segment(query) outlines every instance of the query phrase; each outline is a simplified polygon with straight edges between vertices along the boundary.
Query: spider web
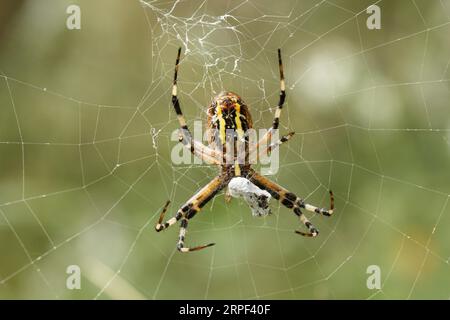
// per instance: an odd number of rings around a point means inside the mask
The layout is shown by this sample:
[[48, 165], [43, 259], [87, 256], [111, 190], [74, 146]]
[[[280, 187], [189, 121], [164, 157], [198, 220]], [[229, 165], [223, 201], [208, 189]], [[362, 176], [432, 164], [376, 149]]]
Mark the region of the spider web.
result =
[[[0, 155], [0, 298], [186, 298], [289, 299], [360, 298], [449, 298], [450, 251], [448, 234], [450, 185], [448, 181], [450, 144], [449, 113], [450, 48], [447, 41], [450, 25], [450, 3], [446, 1], [288, 1], [277, 4], [267, 1], [146, 1], [130, 3], [81, 1], [82, 30], [69, 31], [64, 28], [66, 4], [25, 3], [3, 30], [0, 51]], [[176, 48], [184, 48], [179, 77], [179, 98], [189, 124], [205, 119], [205, 108], [214, 94], [224, 89], [238, 92], [250, 106], [256, 129], [270, 126], [279, 91], [276, 50], [282, 47], [287, 85], [287, 101], [281, 119], [281, 132], [297, 131], [295, 137], [281, 147], [279, 172], [271, 178], [315, 205], [328, 206], [327, 189], [334, 190], [337, 210], [332, 218], [307, 215], [322, 233], [313, 240], [293, 234], [299, 223], [289, 210], [272, 201], [272, 216], [255, 219], [242, 200], [225, 203], [223, 194], [218, 195], [190, 223], [186, 243], [193, 245], [214, 242], [218, 245], [189, 255], [176, 252], [177, 226], [158, 234], [152, 229], [167, 198], [172, 201], [171, 214], [217, 173], [215, 168], [203, 165], [174, 165], [171, 160], [172, 134], [178, 123], [169, 101]], [[366, 8], [374, 3], [381, 7], [382, 30], [368, 30]], [[82, 276], [82, 290], [66, 289], [67, 266], [79, 265]], [[382, 289], [369, 290], [366, 285], [369, 265], [380, 266]], [[58, 39], [68, 43], [56, 45]]]

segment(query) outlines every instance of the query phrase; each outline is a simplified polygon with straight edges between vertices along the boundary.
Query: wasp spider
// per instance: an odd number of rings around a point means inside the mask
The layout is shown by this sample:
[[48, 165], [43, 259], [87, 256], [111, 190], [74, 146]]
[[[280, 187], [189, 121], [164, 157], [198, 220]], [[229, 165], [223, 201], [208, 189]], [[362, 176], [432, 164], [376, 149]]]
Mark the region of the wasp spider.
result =
[[[209, 137], [210, 146], [206, 146], [202, 143], [194, 140], [189, 130], [182, 112], [177, 94], [177, 78], [181, 51], [179, 47], [176, 61], [172, 92], [172, 102], [180, 127], [180, 142], [196, 156], [202, 159], [206, 163], [216, 165], [220, 168], [219, 174], [193, 196], [177, 211], [176, 215], [167, 221], [163, 222], [170, 200], [165, 204], [155, 228], [158, 232], [166, 229], [170, 226], [181, 220], [177, 249], [181, 252], [197, 251], [213, 245], [214, 243], [189, 248], [185, 244], [185, 239], [188, 222], [193, 217], [217, 194], [228, 185], [233, 178], [244, 177], [258, 187], [268, 192], [283, 205], [291, 210], [301, 221], [308, 231], [294, 231], [298, 234], [309, 237], [316, 237], [319, 232], [305, 216], [300, 209], [302, 209], [326, 216], [330, 216], [333, 212], [334, 204], [333, 194], [330, 189], [330, 209], [320, 208], [306, 203], [303, 199], [253, 170], [248, 159], [251, 154], [257, 153], [260, 146], [268, 146], [259, 151], [269, 153], [283, 143], [288, 141], [292, 137], [293, 132], [283, 136], [277, 141], [270, 143], [273, 132], [278, 129], [280, 116], [286, 96], [284, 75], [280, 49], [278, 49], [278, 56], [280, 80], [280, 91], [279, 100], [271, 128], [260, 138], [254, 147], [249, 146], [245, 147], [245, 160], [243, 164], [237, 162], [235, 158], [231, 161], [223, 161], [223, 153], [217, 152], [217, 148], [211, 147], [218, 144], [224, 151], [227, 147], [225, 129], [234, 129], [239, 137], [245, 137], [246, 131], [252, 128], [252, 119], [248, 107], [237, 94], [230, 92], [222, 92], [214, 98], [208, 110], [208, 116], [207, 125], [209, 129], [213, 129], [218, 133]], [[268, 205], [262, 198], [261, 200], [262, 205]]]

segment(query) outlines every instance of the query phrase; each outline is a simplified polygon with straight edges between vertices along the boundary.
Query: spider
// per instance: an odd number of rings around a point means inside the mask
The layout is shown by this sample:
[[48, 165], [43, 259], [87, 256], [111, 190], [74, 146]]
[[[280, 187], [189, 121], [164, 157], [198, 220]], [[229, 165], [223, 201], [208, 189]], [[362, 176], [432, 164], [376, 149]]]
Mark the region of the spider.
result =
[[[234, 129], [239, 137], [245, 136], [246, 131], [253, 127], [250, 111], [248, 107], [238, 95], [232, 92], [222, 92], [213, 99], [211, 105], [208, 109], [208, 115], [207, 124], [208, 128], [216, 130], [217, 134], [209, 137], [210, 147], [194, 140], [189, 130], [182, 112], [177, 94], [177, 80], [181, 51], [179, 47], [176, 61], [172, 91], [172, 102], [180, 127], [180, 142], [193, 154], [209, 164], [217, 165], [220, 169], [220, 173], [188, 200], [177, 212], [175, 216], [163, 222], [165, 214], [171, 201], [165, 204], [155, 228], [157, 232], [164, 230], [181, 220], [177, 249], [181, 252], [197, 251], [214, 245], [214, 243], [189, 248], [185, 244], [185, 238], [189, 220], [195, 216], [210, 200], [229, 184], [233, 178], [242, 177], [247, 179], [262, 190], [266, 190], [271, 196], [280, 201], [282, 205], [292, 210], [309, 231], [294, 231], [298, 234], [309, 237], [315, 237], [320, 233], [305, 216], [300, 209], [331, 217], [334, 207], [334, 197], [330, 189], [330, 209], [320, 208], [306, 203], [303, 199], [262, 175], [256, 172], [246, 160], [243, 165], [236, 161], [236, 157], [229, 161], [221, 162], [223, 156], [210, 146], [215, 144], [227, 149], [225, 129]], [[274, 131], [278, 129], [280, 116], [286, 96], [283, 67], [280, 48], [278, 50], [278, 57], [280, 80], [280, 90], [279, 101], [271, 127], [259, 140], [254, 148], [246, 147], [245, 152], [245, 158], [248, 159], [249, 154], [254, 154], [259, 147], [271, 140]], [[294, 133], [292, 132], [283, 136], [277, 141], [270, 144], [260, 152], [270, 152], [290, 139]]]

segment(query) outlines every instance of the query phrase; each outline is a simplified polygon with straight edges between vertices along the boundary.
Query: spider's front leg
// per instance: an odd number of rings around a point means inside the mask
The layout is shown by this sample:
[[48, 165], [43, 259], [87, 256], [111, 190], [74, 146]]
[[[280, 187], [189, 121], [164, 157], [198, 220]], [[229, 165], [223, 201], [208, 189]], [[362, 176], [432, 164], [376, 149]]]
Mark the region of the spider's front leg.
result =
[[278, 49], [278, 61], [279, 67], [280, 87], [280, 91], [278, 104], [272, 124], [272, 126], [261, 138], [254, 147], [251, 148], [250, 152], [253, 157], [256, 152], [261, 146], [266, 145], [270, 142], [269, 146], [265, 149], [259, 152], [259, 157], [265, 152], [269, 153], [281, 144], [288, 141], [289, 139], [294, 133], [292, 132], [284, 136], [277, 142], [271, 143], [272, 136], [275, 130], [278, 130], [279, 125], [279, 121], [281, 114], [282, 109], [284, 105], [286, 97], [285, 81], [284, 76], [284, 72], [281, 54], [281, 49]]
[[[282, 144], [290, 140], [290, 139], [295, 133], [296, 132], [291, 132], [286, 135], [284, 135], [279, 139], [268, 146], [266, 148], [259, 151], [259, 157], [263, 157], [265, 155], [270, 155], [271, 152], [277, 148]], [[258, 148], [260, 147], [259, 145]]]
[[179, 65], [181, 53], [181, 46], [178, 50], [175, 66], [174, 76], [172, 90], [172, 104], [177, 115], [180, 127], [180, 142], [187, 148], [191, 151], [191, 153], [198, 157], [204, 161], [209, 164], [221, 164], [216, 151], [204, 145], [200, 142], [194, 140], [188, 127], [184, 116], [181, 109], [180, 102], [178, 98], [177, 82]]
[[177, 249], [181, 252], [197, 251], [213, 245], [214, 243], [190, 248], [185, 246], [185, 238], [188, 224], [188, 220], [194, 217], [196, 213], [200, 211], [202, 207], [208, 203], [223, 187], [224, 181], [222, 177], [218, 176], [210, 182], [186, 202], [177, 212], [175, 216], [163, 223], [164, 216], [170, 202], [167, 202], [161, 214], [158, 222], [155, 228], [157, 232], [164, 230], [174, 224], [181, 219], [181, 224], [179, 234], [179, 239], [177, 245]]
[[293, 193], [289, 191], [272, 181], [253, 171], [249, 177], [252, 182], [259, 187], [268, 191], [274, 198], [278, 200], [286, 207], [293, 210], [293, 211], [300, 219], [303, 224], [307, 227], [309, 232], [307, 233], [300, 231], [295, 231], [295, 232], [304, 236], [313, 237], [317, 236], [319, 232], [305, 216], [301, 211], [301, 208], [326, 216], [331, 216], [334, 209], [334, 196], [330, 189], [330, 209], [319, 208], [304, 202], [304, 200], [298, 197]]

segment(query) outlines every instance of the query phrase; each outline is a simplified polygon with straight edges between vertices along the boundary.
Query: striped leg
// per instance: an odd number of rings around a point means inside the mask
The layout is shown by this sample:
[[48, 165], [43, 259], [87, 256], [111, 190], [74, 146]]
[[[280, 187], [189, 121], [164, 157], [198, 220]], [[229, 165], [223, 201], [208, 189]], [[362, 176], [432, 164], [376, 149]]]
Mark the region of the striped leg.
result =
[[270, 141], [273, 131], [278, 129], [279, 125], [279, 120], [281, 115], [281, 111], [283, 107], [285, 100], [286, 96], [285, 83], [283, 67], [281, 55], [281, 49], [278, 49], [279, 74], [280, 76], [280, 89], [279, 100], [277, 108], [275, 112], [275, 116], [273, 120], [272, 126], [266, 133], [258, 142], [254, 149], [253, 147], [251, 152], [256, 152], [260, 145], [263, 145]]
[[215, 245], [215, 243], [210, 243], [205, 245], [193, 247], [191, 248], [187, 247], [186, 248], [184, 243], [185, 239], [186, 231], [187, 233], [188, 219], [184, 217], [181, 221], [178, 244], [177, 243], [177, 248], [179, 251], [184, 253], [189, 252], [196, 251]]
[[298, 204], [301, 208], [305, 208], [307, 211], [314, 212], [318, 214], [321, 214], [325, 216], [330, 216], [333, 214], [334, 208], [334, 196], [331, 190], [329, 190], [330, 198], [330, 209], [327, 209], [316, 207], [312, 205], [306, 203], [302, 200], [301, 199], [297, 199]]
[[308, 233], [300, 231], [295, 232], [304, 236], [313, 237], [317, 236], [319, 232], [303, 214], [301, 211], [301, 207], [309, 211], [322, 214], [329, 217], [332, 213], [334, 208], [334, 198], [330, 190], [331, 200], [331, 206], [330, 210], [315, 207], [311, 205], [307, 204], [301, 199], [297, 197], [294, 193], [290, 192], [284, 188], [261, 175], [255, 172], [252, 172], [250, 179], [254, 184], [261, 188], [266, 190], [276, 199], [280, 201], [286, 207], [292, 209], [295, 214], [299, 217], [301, 222], [307, 227]]
[[271, 152], [277, 148], [282, 144], [288, 141], [295, 133], [296, 132], [291, 132], [286, 135], [284, 135], [277, 141], [269, 145], [266, 149], [262, 150], [260, 150], [259, 155], [261, 157], [265, 154], [270, 155]]
[[190, 133], [188, 128], [183, 114], [182, 113], [179, 101], [177, 95], [177, 80], [178, 74], [179, 64], [181, 53], [181, 46], [178, 50], [178, 52], [175, 67], [173, 84], [172, 91], [172, 103], [176, 113], [180, 126], [183, 130], [183, 132], [186, 131], [185, 133], [189, 135], [190, 137]]
[[189, 142], [185, 143], [184, 141], [185, 141], [183, 137], [181, 137], [179, 141], [187, 148], [196, 156], [203, 160], [205, 163], [210, 164], [221, 165], [221, 161], [218, 159], [220, 159], [216, 152], [212, 149], [204, 145], [200, 142], [194, 140], [190, 140], [194, 143], [193, 144], [192, 146]]
[[170, 203], [170, 200], [168, 200], [165, 205], [160, 215], [158, 222], [155, 227], [155, 229], [158, 233], [159, 232], [165, 229], [174, 224], [180, 219], [182, 215], [182, 211], [181, 209], [177, 212], [176, 216], [170, 219], [163, 223], [163, 220], [166, 212]]
[[281, 113], [285, 100], [286, 95], [285, 90], [285, 83], [283, 67], [281, 55], [281, 51], [279, 48], [278, 50], [279, 71], [280, 77], [280, 95], [277, 109], [275, 113], [275, 117], [273, 121], [272, 127], [274, 130], [279, 128], [279, 120]]
[[223, 177], [218, 176], [210, 182], [186, 202], [177, 212], [175, 216], [163, 223], [164, 216], [167, 210], [169, 204], [169, 200], [165, 205], [158, 222], [155, 228], [157, 232], [164, 230], [174, 224], [181, 219], [181, 225], [177, 249], [182, 252], [196, 251], [207, 247], [213, 245], [213, 244], [192, 248], [185, 247], [184, 242], [188, 220], [194, 217], [196, 213], [200, 211], [202, 207], [208, 203], [223, 187]]
[[220, 160], [217, 160], [216, 152], [212, 149], [204, 145], [200, 142], [193, 140], [192, 136], [190, 132], [183, 114], [181, 110], [180, 103], [177, 96], [177, 83], [179, 64], [181, 53], [181, 46], [178, 51], [175, 67], [173, 84], [172, 91], [172, 103], [177, 116], [180, 126], [180, 132], [181, 136], [180, 141], [186, 147], [196, 156], [203, 160], [207, 163], [212, 164], [220, 164]]

